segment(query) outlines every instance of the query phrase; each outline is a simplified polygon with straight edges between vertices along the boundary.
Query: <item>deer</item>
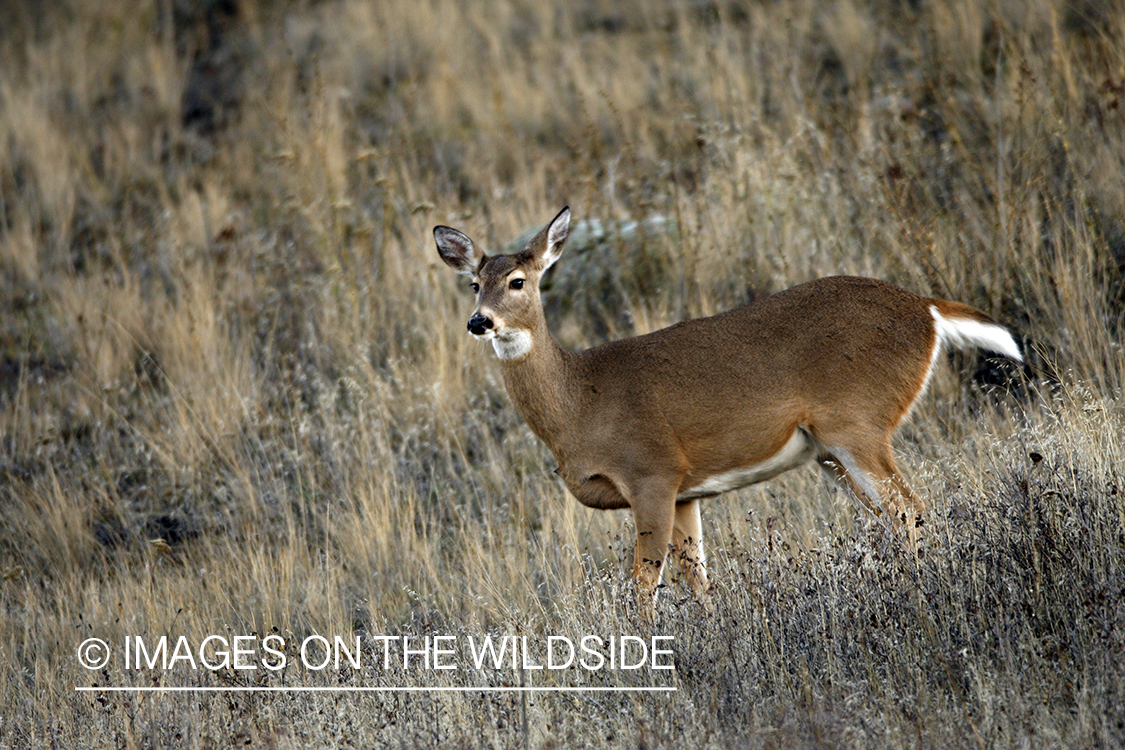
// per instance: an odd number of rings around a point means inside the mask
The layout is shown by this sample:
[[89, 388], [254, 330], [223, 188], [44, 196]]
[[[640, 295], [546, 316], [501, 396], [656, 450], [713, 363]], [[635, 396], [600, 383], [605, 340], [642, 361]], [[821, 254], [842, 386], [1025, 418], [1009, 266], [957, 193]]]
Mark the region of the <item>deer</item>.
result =
[[466, 325], [473, 338], [492, 343], [510, 400], [535, 435], [545, 443], [558, 463], [556, 471], [577, 502], [594, 509], [632, 509], [636, 534], [632, 572], [641, 614], [651, 623], [668, 554], [678, 560], [694, 598], [711, 610], [699, 501], [766, 480], [813, 460], [836, 483], [913, 545], [925, 505], [903, 479], [892, 456], [892, 436], [925, 390], [943, 349], [976, 347], [1022, 362], [1023, 356], [1011, 333], [984, 312], [959, 302], [925, 297], [881, 280], [841, 275], [817, 279], [715, 315], [688, 320], [643, 335], [606, 342], [578, 352], [564, 351], [549, 332], [539, 289], [541, 277], [560, 258], [570, 227], [570, 209], [566, 206], [516, 253], [488, 256], [461, 231], [442, 225], [433, 229], [439, 257], [457, 273], [470, 277], [476, 303]]

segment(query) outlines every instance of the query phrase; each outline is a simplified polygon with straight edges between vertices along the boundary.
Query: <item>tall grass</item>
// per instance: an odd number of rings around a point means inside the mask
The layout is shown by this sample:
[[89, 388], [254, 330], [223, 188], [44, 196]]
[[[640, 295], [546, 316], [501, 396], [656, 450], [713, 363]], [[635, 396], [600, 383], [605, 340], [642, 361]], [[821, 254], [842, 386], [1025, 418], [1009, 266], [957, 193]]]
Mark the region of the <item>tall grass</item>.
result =
[[[0, 16], [0, 746], [529, 746], [1108, 746], [1124, 744], [1125, 525], [1121, 340], [1125, 258], [1125, 14], [1111, 2], [814, 3], [404, 2], [14, 4]], [[513, 670], [285, 672], [82, 670], [74, 653], [82, 639], [280, 632], [291, 645], [308, 635], [618, 635], [642, 632], [628, 581], [629, 516], [588, 511], [564, 496], [550, 456], [510, 408], [492, 355], [463, 334], [469, 291], [437, 261], [429, 229], [451, 223], [498, 250], [566, 205], [609, 232], [570, 245], [545, 288], [551, 327], [567, 347], [581, 347], [723, 309], [834, 272], [874, 276], [984, 308], [1023, 337], [1031, 368], [1006, 375], [985, 359], [951, 358], [899, 439], [900, 462], [931, 508], [923, 556], [907, 556], [813, 471], [795, 472], [704, 506], [717, 611], [708, 617], [674, 576], [661, 600], [657, 633], [674, 635], [675, 673], [516, 674]], [[545, 681], [633, 687], [652, 677], [675, 694], [76, 694], [86, 685], [493, 685]], [[650, 232], [621, 231], [628, 222], [659, 216]]]

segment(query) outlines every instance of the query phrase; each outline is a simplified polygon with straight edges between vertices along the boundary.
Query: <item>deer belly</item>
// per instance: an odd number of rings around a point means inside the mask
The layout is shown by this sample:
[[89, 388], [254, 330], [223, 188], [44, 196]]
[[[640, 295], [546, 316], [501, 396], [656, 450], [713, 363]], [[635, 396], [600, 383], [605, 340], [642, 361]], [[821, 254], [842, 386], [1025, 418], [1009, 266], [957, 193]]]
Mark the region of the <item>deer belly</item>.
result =
[[677, 495], [677, 501], [681, 501], [718, 495], [724, 492], [764, 481], [806, 462], [813, 456], [814, 450], [813, 441], [799, 426], [784, 445], [776, 453], [765, 460], [754, 464], [710, 475], [697, 484]]
[[563, 478], [571, 494], [583, 505], [591, 508], [607, 510], [621, 509], [630, 507], [629, 503], [625, 497], [621, 494], [616, 485], [608, 476], [599, 473], [583, 477], [573, 477], [560, 468], [558, 472]]

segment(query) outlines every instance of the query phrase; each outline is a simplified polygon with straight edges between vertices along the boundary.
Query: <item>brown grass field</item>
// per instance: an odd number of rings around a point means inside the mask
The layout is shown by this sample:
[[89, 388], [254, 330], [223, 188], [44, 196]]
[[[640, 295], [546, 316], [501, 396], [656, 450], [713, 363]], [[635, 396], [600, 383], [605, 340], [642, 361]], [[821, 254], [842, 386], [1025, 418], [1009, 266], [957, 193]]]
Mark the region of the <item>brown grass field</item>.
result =
[[[1103, 748], [1125, 746], [1125, 282], [1125, 7], [1114, 0], [468, 0], [154, 0], [56, 0], [0, 4], [0, 749], [52, 747], [639, 748]], [[633, 604], [630, 514], [587, 510], [565, 496], [551, 456], [509, 405], [492, 351], [465, 335], [472, 294], [438, 259], [430, 229], [447, 223], [500, 250], [569, 203], [580, 225], [543, 290], [549, 322], [563, 346], [578, 348], [701, 316], [828, 274], [863, 274], [982, 308], [1016, 332], [1030, 359], [1025, 372], [976, 355], [950, 356], [896, 442], [900, 466], [929, 505], [922, 554], [910, 555], [810, 466], [703, 505], [716, 609], [710, 617], [671, 576], [652, 633], [671, 636], [675, 670], [539, 670], [459, 664], [451, 671], [364, 660], [359, 668], [313, 670], [295, 659], [305, 637], [341, 637], [375, 653], [382, 636], [455, 638], [649, 635]], [[128, 668], [124, 640], [273, 634], [285, 640], [286, 669]], [[675, 687], [675, 692], [217, 692], [87, 692], [76, 687], [518, 687]], [[111, 644], [111, 662], [92, 671], [78, 663], [79, 644], [94, 636]]]

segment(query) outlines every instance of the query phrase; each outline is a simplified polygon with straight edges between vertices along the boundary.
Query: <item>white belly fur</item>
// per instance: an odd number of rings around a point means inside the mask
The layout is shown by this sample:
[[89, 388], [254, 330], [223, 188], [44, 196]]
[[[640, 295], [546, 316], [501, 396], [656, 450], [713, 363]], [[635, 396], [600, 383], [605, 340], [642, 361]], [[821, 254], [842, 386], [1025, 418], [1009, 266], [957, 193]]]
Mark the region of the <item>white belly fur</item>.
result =
[[698, 485], [677, 496], [678, 501], [717, 495], [727, 491], [743, 487], [766, 480], [806, 462], [813, 456], [814, 450], [813, 442], [799, 426], [780, 450], [768, 459], [756, 464], [711, 476]]

